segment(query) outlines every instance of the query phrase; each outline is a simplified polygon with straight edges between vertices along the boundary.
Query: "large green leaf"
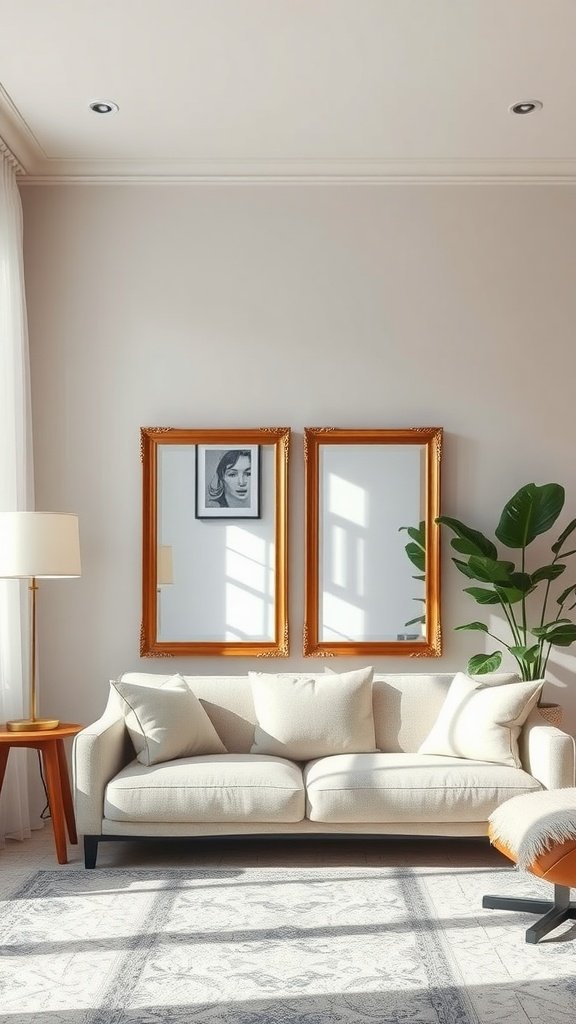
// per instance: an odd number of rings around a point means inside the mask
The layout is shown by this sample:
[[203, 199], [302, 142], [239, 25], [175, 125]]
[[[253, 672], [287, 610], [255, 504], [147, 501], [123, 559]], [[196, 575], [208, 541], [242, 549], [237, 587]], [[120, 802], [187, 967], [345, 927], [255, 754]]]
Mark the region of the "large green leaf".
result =
[[400, 527], [398, 532], [406, 531], [411, 538], [423, 548], [425, 549], [426, 545], [425, 536], [425, 521], [420, 522], [419, 527]]
[[452, 561], [459, 571], [469, 579], [478, 580], [479, 578], [475, 572], [470, 566], [469, 563], [455, 558], [453, 558]]
[[474, 577], [482, 582], [495, 583], [507, 583], [510, 579], [510, 575], [514, 570], [514, 563], [509, 561], [502, 561], [482, 556], [470, 556], [468, 564], [470, 569], [475, 575]]
[[548, 630], [542, 638], [545, 642], [556, 646], [567, 647], [576, 641], [576, 624], [570, 623], [561, 623]]
[[484, 588], [476, 587], [470, 587], [468, 588], [464, 588], [464, 592], [469, 594], [478, 603], [484, 605], [493, 605], [502, 603], [500, 597], [492, 590], [488, 590]]
[[470, 623], [455, 627], [455, 631], [462, 630], [473, 630], [477, 631], [488, 632], [488, 628], [483, 622], [475, 621]]
[[509, 648], [510, 653], [520, 662], [522, 662], [528, 665], [532, 664], [536, 659], [540, 651], [540, 645], [537, 644], [529, 647], [525, 646], [514, 646]]
[[456, 534], [457, 540], [452, 540], [452, 545], [460, 554], [473, 555], [483, 555], [492, 558], [497, 558], [498, 554], [496, 546], [490, 541], [480, 532], [468, 527], [460, 521], [452, 517], [444, 516], [440, 516], [435, 521], [440, 524], [449, 527]]
[[573, 519], [564, 530], [561, 534], [557, 541], [553, 544], [551, 549], [554, 554], [558, 554], [560, 551], [564, 542], [576, 528], [576, 519]]
[[531, 573], [533, 583], [538, 583], [543, 580], [552, 581], [559, 577], [565, 570], [566, 565], [559, 563], [553, 563], [540, 568]]
[[539, 535], [547, 531], [556, 521], [564, 505], [565, 494], [563, 486], [554, 483], [538, 486], [532, 482], [523, 486], [506, 504], [495, 532], [499, 541], [510, 548], [523, 548], [528, 545]]
[[503, 604], [511, 605], [519, 602], [525, 598], [525, 593], [521, 590], [513, 586], [495, 584], [494, 587], [497, 594]]
[[535, 588], [535, 584], [533, 582], [533, 577], [527, 573], [515, 572], [510, 574], [510, 578], [509, 582], [511, 586], [525, 594], [532, 592]]
[[562, 606], [570, 595], [571, 594], [576, 592], [576, 583], [566, 588], [559, 596], [557, 599], [557, 603]]
[[406, 554], [414, 566], [421, 571], [425, 571], [426, 553], [420, 546], [415, 543], [410, 543], [405, 546]]
[[567, 618], [560, 618], [544, 624], [542, 626], [530, 628], [528, 631], [533, 635], [540, 638], [545, 637], [550, 630], [557, 627], [560, 624], [571, 624], [571, 620]]
[[483, 654], [479, 654], [472, 657], [468, 660], [467, 670], [469, 674], [482, 674], [497, 671], [501, 664], [502, 658], [502, 652], [496, 651], [489, 655]]

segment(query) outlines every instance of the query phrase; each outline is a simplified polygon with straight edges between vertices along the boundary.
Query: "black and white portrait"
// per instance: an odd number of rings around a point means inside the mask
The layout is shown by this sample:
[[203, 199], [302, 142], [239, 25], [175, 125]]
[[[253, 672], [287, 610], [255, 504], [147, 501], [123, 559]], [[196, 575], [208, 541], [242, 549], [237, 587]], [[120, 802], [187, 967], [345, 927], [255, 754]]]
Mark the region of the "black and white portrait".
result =
[[196, 518], [260, 518], [259, 474], [259, 447], [255, 445], [224, 448], [218, 445], [198, 445], [196, 464]]

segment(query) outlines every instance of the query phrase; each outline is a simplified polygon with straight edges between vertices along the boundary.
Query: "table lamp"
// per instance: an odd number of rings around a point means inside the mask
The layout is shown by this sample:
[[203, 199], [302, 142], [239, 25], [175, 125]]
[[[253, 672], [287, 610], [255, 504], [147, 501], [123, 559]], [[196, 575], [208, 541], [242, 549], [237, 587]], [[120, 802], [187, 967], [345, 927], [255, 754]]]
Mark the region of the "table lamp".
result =
[[31, 641], [29, 718], [7, 722], [7, 730], [12, 731], [37, 731], [57, 728], [59, 721], [55, 719], [41, 719], [37, 714], [36, 655], [36, 595], [38, 588], [37, 579], [80, 577], [81, 573], [80, 560], [78, 517], [74, 514], [41, 512], [0, 512], [0, 578], [17, 579], [28, 578], [31, 597]]

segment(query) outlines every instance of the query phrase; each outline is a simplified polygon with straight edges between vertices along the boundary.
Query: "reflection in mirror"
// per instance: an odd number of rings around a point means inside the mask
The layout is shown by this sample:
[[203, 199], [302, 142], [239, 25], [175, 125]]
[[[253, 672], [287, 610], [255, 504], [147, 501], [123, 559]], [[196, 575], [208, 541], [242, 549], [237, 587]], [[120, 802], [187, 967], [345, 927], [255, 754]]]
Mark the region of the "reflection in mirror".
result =
[[306, 430], [307, 529], [306, 610], [304, 653], [310, 655], [373, 653], [436, 655], [440, 653], [438, 531], [434, 519], [439, 513], [439, 466], [441, 447], [441, 430], [378, 431]]
[[[144, 540], [142, 653], [155, 655], [174, 654], [242, 654], [280, 656], [287, 654], [286, 595], [287, 473], [289, 431], [278, 428], [259, 431], [187, 431], [157, 428], [143, 431], [144, 491]], [[220, 501], [214, 482], [220, 462], [232, 472], [234, 492], [228, 516], [224, 487]], [[258, 472], [250, 483], [249, 466]], [[203, 482], [199, 499], [198, 490], [199, 472]], [[202, 458], [210, 468], [206, 473]], [[213, 501], [208, 489], [212, 483]]]

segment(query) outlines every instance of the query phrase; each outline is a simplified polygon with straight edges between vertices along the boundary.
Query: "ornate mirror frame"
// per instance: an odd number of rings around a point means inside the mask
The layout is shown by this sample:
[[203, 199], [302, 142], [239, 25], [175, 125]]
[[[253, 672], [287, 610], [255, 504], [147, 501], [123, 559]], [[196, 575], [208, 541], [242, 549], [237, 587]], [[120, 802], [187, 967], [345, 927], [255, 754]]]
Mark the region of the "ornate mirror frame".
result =
[[[228, 429], [188, 429], [157, 427], [141, 428], [141, 458], [143, 465], [143, 532], [141, 657], [156, 657], [219, 655], [269, 657], [287, 657], [288, 651], [288, 469], [290, 428]], [[159, 634], [159, 578], [163, 572], [163, 553], [172, 551], [159, 543], [159, 456], [165, 446], [193, 446], [197, 453], [199, 446], [212, 445], [224, 448], [247, 448], [257, 445], [259, 453], [266, 445], [271, 451], [269, 461], [274, 467], [273, 496], [273, 559], [272, 563], [274, 603], [272, 635], [270, 639], [221, 639], [215, 640], [193, 639], [160, 639]], [[238, 517], [215, 520], [212, 528], [222, 529], [222, 523], [238, 523]], [[192, 504], [189, 513], [192, 519], [204, 518]], [[198, 460], [192, 455], [196, 468]], [[215, 515], [223, 515], [218, 508]]]
[[[440, 513], [440, 469], [442, 446], [442, 428], [431, 428], [350, 430], [333, 428], [305, 428], [304, 439], [306, 523], [305, 528], [306, 561], [305, 574], [305, 611], [303, 652], [305, 656], [366, 655], [385, 655], [419, 657], [439, 657], [441, 652], [440, 597], [440, 529], [435, 520]], [[321, 516], [323, 496], [320, 491], [322, 479], [321, 459], [323, 448], [336, 445], [372, 445], [419, 446], [421, 450], [420, 486], [421, 516], [425, 523], [426, 547], [424, 580], [425, 608], [422, 638], [391, 639], [323, 639], [321, 621], [322, 585], [321, 581], [323, 540]], [[412, 574], [419, 572], [406, 556], [407, 573]], [[411, 538], [402, 533], [404, 547]], [[414, 522], [402, 524], [402, 528], [419, 525]]]

